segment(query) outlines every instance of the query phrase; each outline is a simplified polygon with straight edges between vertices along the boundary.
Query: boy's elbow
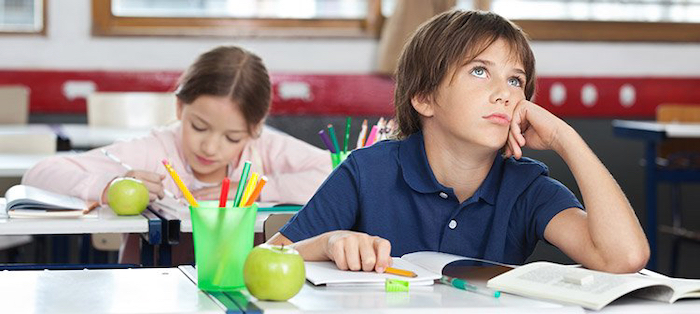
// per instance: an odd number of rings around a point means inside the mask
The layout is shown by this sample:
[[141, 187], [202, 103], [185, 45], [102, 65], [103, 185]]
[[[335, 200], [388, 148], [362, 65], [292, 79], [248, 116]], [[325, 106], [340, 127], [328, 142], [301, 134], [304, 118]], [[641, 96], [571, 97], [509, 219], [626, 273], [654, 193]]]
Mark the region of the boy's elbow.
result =
[[632, 273], [637, 272], [644, 268], [649, 260], [650, 254], [650, 250], [648, 244], [644, 243], [638, 247], [629, 251], [625, 252], [624, 256], [620, 256], [608, 265], [609, 271], [615, 273]]

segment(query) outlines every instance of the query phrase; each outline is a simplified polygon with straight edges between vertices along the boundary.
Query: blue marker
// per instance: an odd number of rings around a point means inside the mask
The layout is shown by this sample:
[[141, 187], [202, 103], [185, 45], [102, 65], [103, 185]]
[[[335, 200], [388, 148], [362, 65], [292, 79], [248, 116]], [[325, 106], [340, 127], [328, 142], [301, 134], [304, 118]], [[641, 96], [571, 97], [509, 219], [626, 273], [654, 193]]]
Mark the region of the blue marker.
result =
[[466, 280], [459, 279], [446, 276], [442, 276], [440, 280], [441, 283], [452, 286], [459, 289], [480, 294], [485, 295], [489, 297], [499, 298], [502, 293], [499, 291], [493, 291], [489, 289], [483, 289], [468, 283]]

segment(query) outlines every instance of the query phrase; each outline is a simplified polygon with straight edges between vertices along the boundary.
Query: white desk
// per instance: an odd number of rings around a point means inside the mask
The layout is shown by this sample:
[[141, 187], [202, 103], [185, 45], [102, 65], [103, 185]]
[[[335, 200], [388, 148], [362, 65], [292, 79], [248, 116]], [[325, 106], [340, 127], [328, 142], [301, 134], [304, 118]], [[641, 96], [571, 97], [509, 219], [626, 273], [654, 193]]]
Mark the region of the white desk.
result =
[[118, 216], [109, 208], [105, 206], [96, 209], [86, 217], [76, 218], [0, 218], [0, 235], [27, 235], [50, 234], [84, 234], [107, 233], [149, 233], [148, 219], [142, 215], [128, 216]]
[[203, 313], [224, 313], [223, 309], [205, 293], [201, 291], [177, 268], [145, 268], [139, 269], [74, 270], [0, 271], [0, 313]]
[[28, 124], [24, 125], [0, 125], [0, 133], [42, 133], [61, 134], [70, 139], [72, 148], [88, 149], [108, 145], [116, 141], [145, 136], [150, 134], [151, 128], [124, 128], [87, 126], [87, 124]]

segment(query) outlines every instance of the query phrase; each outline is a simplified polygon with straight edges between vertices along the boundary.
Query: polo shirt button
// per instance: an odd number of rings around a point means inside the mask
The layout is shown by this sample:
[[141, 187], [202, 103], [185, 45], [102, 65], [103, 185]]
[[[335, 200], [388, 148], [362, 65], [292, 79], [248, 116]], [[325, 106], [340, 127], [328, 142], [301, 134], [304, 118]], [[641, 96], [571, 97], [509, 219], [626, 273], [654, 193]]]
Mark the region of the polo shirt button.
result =
[[441, 198], [446, 199], [448, 198], [448, 195], [444, 192], [440, 192], [439, 195]]
[[457, 225], [457, 222], [455, 220], [451, 220], [448, 225], [449, 228], [451, 229], [455, 229]]

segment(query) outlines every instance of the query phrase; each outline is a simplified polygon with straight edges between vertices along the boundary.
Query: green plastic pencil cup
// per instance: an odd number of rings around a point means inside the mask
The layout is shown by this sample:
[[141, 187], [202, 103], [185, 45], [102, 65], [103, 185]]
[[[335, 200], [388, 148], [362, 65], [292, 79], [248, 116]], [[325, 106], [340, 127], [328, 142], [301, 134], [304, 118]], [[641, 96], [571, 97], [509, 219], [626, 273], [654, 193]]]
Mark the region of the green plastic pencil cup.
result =
[[339, 151], [341, 152], [334, 153], [330, 153], [331, 157], [332, 167], [334, 169], [341, 163], [345, 160], [350, 153], [349, 151], [345, 152], [343, 151]]
[[233, 201], [229, 201], [226, 207], [219, 207], [218, 201], [213, 201], [200, 201], [198, 207], [190, 207], [195, 255], [199, 289], [207, 291], [223, 291], [236, 290], [245, 287], [243, 275], [243, 266], [248, 254], [253, 249], [254, 227], [258, 208], [256, 203], [248, 207], [230, 207]]

